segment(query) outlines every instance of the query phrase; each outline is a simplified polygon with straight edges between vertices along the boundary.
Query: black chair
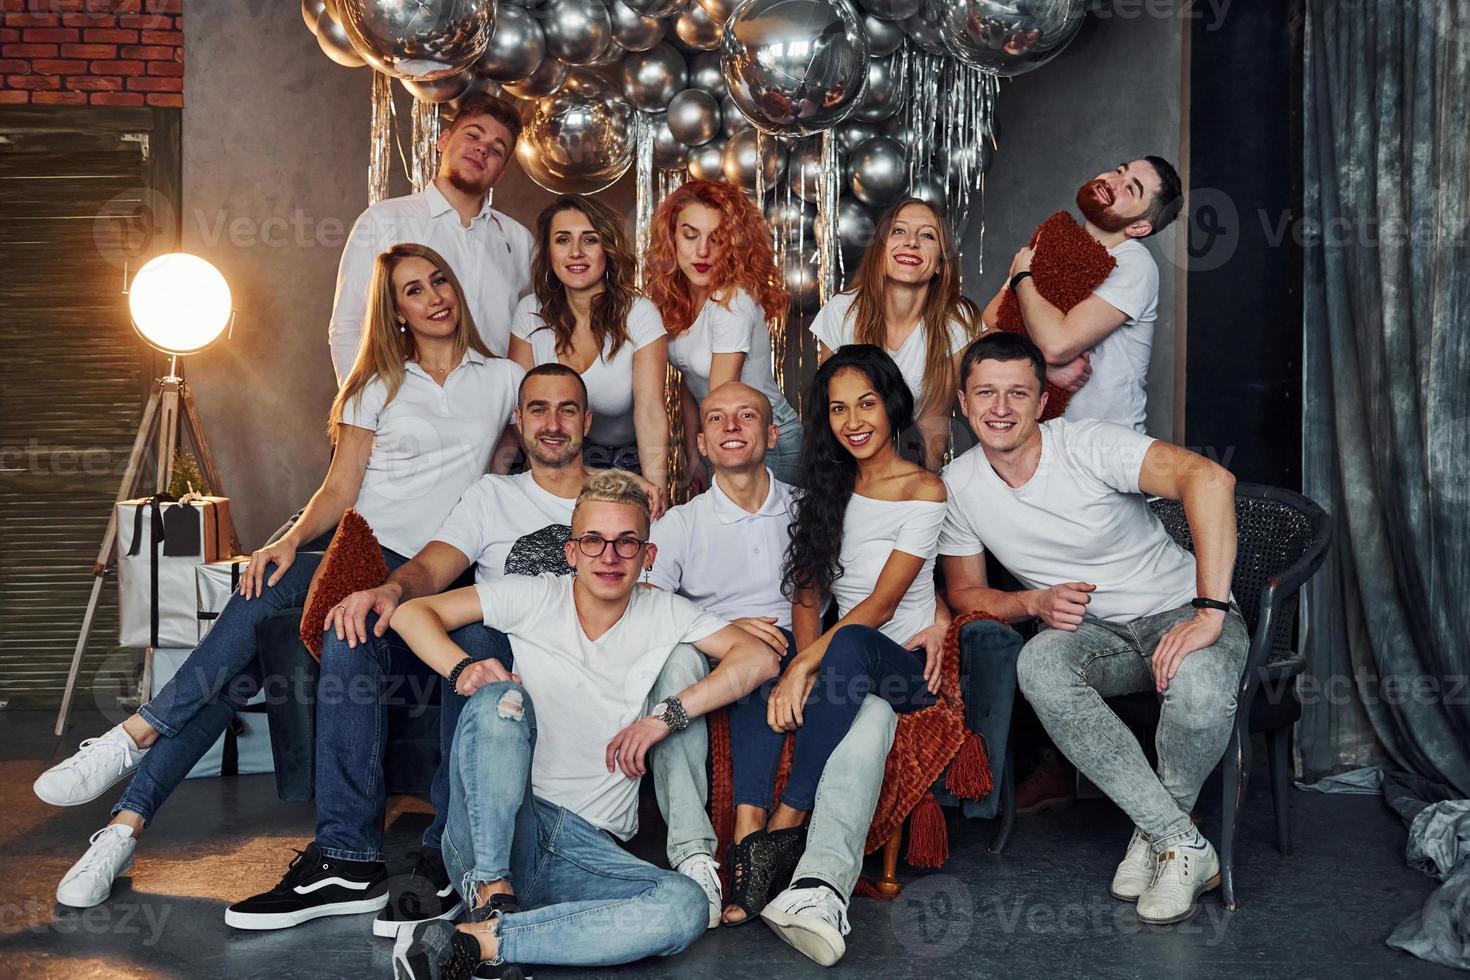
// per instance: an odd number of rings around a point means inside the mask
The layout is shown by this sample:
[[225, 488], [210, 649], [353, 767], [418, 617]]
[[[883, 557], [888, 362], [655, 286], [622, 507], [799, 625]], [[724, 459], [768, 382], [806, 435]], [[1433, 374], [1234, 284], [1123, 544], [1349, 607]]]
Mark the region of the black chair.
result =
[[[1333, 519], [1313, 501], [1295, 492], [1262, 485], [1236, 485], [1237, 552], [1232, 589], [1252, 638], [1242, 676], [1234, 725], [1222, 763], [1223, 784], [1221, 829], [1219, 839], [1223, 903], [1228, 910], [1237, 909], [1233, 878], [1234, 844], [1249, 774], [1251, 735], [1264, 732], [1267, 741], [1278, 848], [1283, 855], [1290, 855], [1289, 801], [1292, 731], [1302, 712], [1294, 681], [1306, 666], [1303, 655], [1294, 649], [1294, 630], [1300, 590], [1322, 564], [1333, 534]], [[1146, 731], [1156, 725], [1160, 706], [1154, 692], [1146, 691], [1108, 699], [1107, 703], [1129, 727]], [[1192, 538], [1181, 502], [1155, 498], [1149, 504], [1175, 541], [1192, 552]]]

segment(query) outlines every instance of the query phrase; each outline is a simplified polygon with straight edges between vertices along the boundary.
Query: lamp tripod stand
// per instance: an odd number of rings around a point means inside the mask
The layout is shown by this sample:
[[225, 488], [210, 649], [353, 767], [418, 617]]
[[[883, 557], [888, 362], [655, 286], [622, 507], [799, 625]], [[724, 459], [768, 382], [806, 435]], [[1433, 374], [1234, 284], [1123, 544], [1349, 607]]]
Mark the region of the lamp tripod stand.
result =
[[[187, 432], [205, 479], [217, 494], [222, 486], [192, 393], [184, 379], [177, 374], [178, 355], [170, 355], [169, 372], [153, 382], [93, 569], [94, 581], [70, 667], [54, 731], [58, 737], [63, 734], [78, 679], [81, 664], [106, 574], [114, 559], [114, 546], [117, 534], [117, 504], [137, 497], [143, 488], [145, 458], [150, 443], [156, 447], [153, 493], [166, 491], [172, 478], [174, 458], [180, 443], [180, 421]], [[146, 648], [143, 680], [145, 700], [148, 692], [153, 650]], [[231, 554], [239, 550], [231, 528]]]

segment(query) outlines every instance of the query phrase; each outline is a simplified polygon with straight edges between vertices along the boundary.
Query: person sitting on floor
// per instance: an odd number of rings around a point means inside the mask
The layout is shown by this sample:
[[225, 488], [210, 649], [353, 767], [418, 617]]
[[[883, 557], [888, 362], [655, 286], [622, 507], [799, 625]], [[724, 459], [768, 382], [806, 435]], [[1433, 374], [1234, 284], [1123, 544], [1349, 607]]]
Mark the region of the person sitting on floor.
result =
[[[1136, 826], [1109, 890], [1117, 898], [1138, 903], [1139, 921], [1156, 924], [1180, 921], [1194, 913], [1198, 896], [1220, 882], [1215, 848], [1196, 830], [1188, 815], [1203, 782], [1225, 751], [1250, 636], [1230, 592], [1236, 550], [1234, 480], [1228, 471], [1197, 454], [1106, 421], [1039, 420], [1047, 365], [1035, 345], [1017, 334], [997, 333], [972, 343], [962, 362], [961, 406], [980, 444], [944, 469], [950, 499], [939, 545], [951, 606], [957, 610], [980, 609], [1010, 621], [1039, 617], [1047, 626], [1023, 647], [1017, 667], [1019, 685], [1057, 745], [1073, 764], [1128, 814]], [[1150, 768], [1136, 739], [1102, 699], [1151, 688], [1161, 697], [1157, 771]], [[1196, 550], [1193, 554], [1176, 544], [1148, 506], [1145, 494], [1183, 501]], [[1027, 587], [1023, 592], [1005, 592], [988, 587], [983, 552], [988, 550]]]
[[[131, 866], [138, 838], [176, 788], [263, 683], [256, 647], [256, 626], [270, 616], [302, 606], [322, 556], [322, 538], [332, 533], [348, 508], [355, 508], [375, 531], [387, 566], [393, 569], [423, 547], [462, 491], [485, 472], [514, 412], [514, 390], [524, 371], [512, 361], [492, 356], [481, 340], [459, 282], [438, 252], [418, 244], [399, 244], [378, 255], [373, 268], [366, 326], [356, 359], [330, 411], [329, 427], [336, 448], [326, 478], [291, 529], [277, 541], [254, 552], [234, 596], [174, 677], [134, 714], [37, 778], [34, 791], [43, 801], [60, 806], [84, 805], [132, 774], [108, 824], [92, 836], [89, 848], [57, 886], [58, 903], [87, 908], [107, 899], [115, 878]], [[350, 783], [377, 785], [379, 798], [375, 827], [372, 807], [334, 825], [345, 836], [324, 838], [327, 860], [368, 860], [376, 844], [362, 843], [362, 834], [378, 834], [382, 820], [381, 752], [359, 762]], [[314, 897], [341, 914], [379, 909], [388, 896], [381, 863], [365, 877], [369, 890], [317, 891]], [[329, 813], [343, 786], [322, 771], [316, 784], [319, 811]], [[477, 656], [496, 656], [486, 631], [477, 629], [458, 638]], [[350, 698], [321, 698], [316, 711], [351, 710]], [[306, 908], [269, 920], [279, 926], [302, 921]], [[427, 428], [441, 439], [430, 447], [420, 437]], [[363, 741], [361, 726], [343, 732], [343, 737]], [[374, 702], [362, 707], [374, 712], [383, 710]]]
[[[648, 495], [629, 473], [609, 469], [589, 478], [578, 498], [564, 557], [576, 576], [511, 576], [407, 603], [394, 614], [393, 625], [419, 656], [469, 698], [453, 743], [450, 809], [444, 842], [447, 861], [472, 907], [467, 924], [430, 920], [401, 935], [393, 953], [396, 977], [456, 980], [469, 977], [483, 960], [512, 977], [514, 964], [605, 966], [681, 952], [708, 927], [704, 893], [689, 877], [645, 863], [617, 845], [637, 833], [638, 782], [646, 770], [649, 751], [690, 721], [747, 693], [777, 673], [777, 658], [765, 644], [679, 595], [638, 587], [639, 572], [655, 564], [657, 548], [649, 542]], [[653, 684], [676, 645], [689, 642], [720, 663], [708, 676], [647, 711]], [[510, 636], [516, 674], [491, 661], [472, 662], [447, 632], [480, 620]]]
[[[761, 637], [778, 656], [785, 656], [792, 641], [792, 605], [781, 589], [781, 559], [789, 539], [794, 490], [774, 477], [765, 464], [765, 453], [779, 438], [770, 403], [760, 391], [738, 382], [729, 382], [713, 390], [702, 402], [698, 449], [714, 468], [709, 490], [671, 510], [655, 524], [650, 537], [659, 550], [648, 581], [653, 586], [678, 593]], [[863, 698], [857, 714], [823, 770], [812, 810], [806, 846], [789, 887], [769, 902], [762, 915], [781, 937], [822, 965], [833, 965], [843, 956], [849, 927], [845, 907], [861, 872], [867, 830], [877, 803], [898, 720], [885, 700], [870, 694]], [[705, 832], [695, 853], [712, 867], [716, 834], [703, 810]], [[705, 769], [700, 765], [695, 778], [705, 787]]]
[[[941, 479], [898, 454], [899, 439], [913, 424], [913, 397], [895, 361], [874, 344], [845, 345], [819, 367], [808, 391], [801, 471], [805, 489], [798, 500], [782, 565], [782, 590], [792, 601], [793, 634], [779, 682], [734, 705], [729, 711], [736, 811], [732, 863], [732, 895], [724, 920], [733, 924], [763, 912], [772, 888], [783, 888], [803, 855], [818, 781], [869, 692], [885, 700], [896, 712], [908, 713], [934, 703], [940, 680], [940, 654], [950, 618], [935, 596], [933, 569], [946, 494]], [[787, 733], [796, 733], [793, 760], [785, 790], [773, 806], [773, 785]], [[840, 618], [830, 630], [822, 630], [822, 604], [829, 594], [836, 602]]]

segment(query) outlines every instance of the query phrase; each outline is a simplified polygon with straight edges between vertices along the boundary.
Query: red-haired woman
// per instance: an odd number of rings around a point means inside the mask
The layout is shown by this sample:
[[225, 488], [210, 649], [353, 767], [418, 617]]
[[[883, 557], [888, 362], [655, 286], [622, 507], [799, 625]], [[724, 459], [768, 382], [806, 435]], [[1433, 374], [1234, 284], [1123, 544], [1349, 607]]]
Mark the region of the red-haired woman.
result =
[[858, 343], [878, 345], [894, 359], [913, 395], [917, 409], [915, 418], [923, 446], [925, 465], [937, 471], [949, 441], [949, 418], [956, 398], [958, 365], [963, 351], [981, 327], [976, 306], [961, 294], [958, 249], [946, 219], [926, 202], [911, 198], [899, 202], [885, 213], [848, 289], [833, 296], [819, 312], [809, 328], [819, 341], [819, 363], [843, 345]]
[[696, 179], [681, 186], [662, 202], [652, 218], [646, 264], [648, 276], [645, 292], [658, 308], [669, 337], [668, 360], [683, 372], [684, 435], [688, 451], [690, 491], [696, 493], [708, 486], [708, 472], [694, 444], [699, 427], [698, 404], [710, 391], [729, 381], [740, 381], [763, 393], [770, 401], [779, 438], [765, 458], [775, 478], [793, 484], [798, 474], [802, 423], [773, 378], [770, 336], [765, 321], [783, 311], [788, 300], [775, 265], [769, 230], [761, 213], [741, 190], [731, 185]]

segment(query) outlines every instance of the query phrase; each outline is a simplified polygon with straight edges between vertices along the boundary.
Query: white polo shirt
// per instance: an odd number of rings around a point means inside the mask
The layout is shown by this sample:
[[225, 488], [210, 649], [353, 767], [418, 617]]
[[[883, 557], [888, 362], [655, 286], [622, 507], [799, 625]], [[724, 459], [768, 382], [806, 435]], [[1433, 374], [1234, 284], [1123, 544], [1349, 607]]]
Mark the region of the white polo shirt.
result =
[[[633, 373], [634, 353], [665, 337], [666, 333], [657, 307], [647, 298], [637, 297], [630, 308], [626, 325], [628, 339], [613, 357], [608, 358], [605, 349], [581, 375], [587, 388], [588, 406], [593, 414], [588, 440], [604, 446], [619, 447], [635, 444]], [[539, 300], [532, 294], [524, 297], [516, 309], [511, 327], [511, 334], [530, 344], [534, 365], [558, 362], [555, 333], [541, 318]], [[653, 395], [663, 404], [662, 373], [660, 387]]]
[[1146, 429], [1146, 387], [1157, 308], [1159, 277], [1157, 265], [1146, 246], [1134, 239], [1127, 239], [1108, 250], [1118, 263], [1094, 294], [1125, 314], [1124, 322], [1090, 350], [1092, 374], [1086, 385], [1072, 396], [1062, 417], [1070, 421], [1097, 419], [1128, 426], [1141, 433]]
[[773, 375], [771, 341], [763, 310], [745, 290], [736, 289], [725, 307], [712, 297], [706, 301], [690, 328], [669, 341], [669, 361], [683, 373], [683, 379], [698, 403], [708, 395], [712, 358], [714, 353], [742, 353], [746, 355], [739, 380], [766, 395], [774, 409], [786, 405], [786, 400]]
[[[565, 560], [561, 547], [569, 535], [575, 499], [556, 496], [536, 483], [530, 470], [512, 475], [486, 474], [464, 490], [453, 510], [433, 534], [431, 539], [450, 544], [476, 563], [476, 583], [489, 582], [504, 575], [555, 566], [559, 572]], [[515, 548], [517, 561], [507, 567]]]
[[[812, 320], [809, 331], [826, 347], [835, 352], [839, 347], [855, 343], [856, 322], [852, 312], [856, 298], [856, 292], [842, 292], [832, 296]], [[915, 398], [916, 412], [923, 403], [924, 374], [928, 340], [928, 327], [922, 321], [898, 349], [883, 348], [894, 361]], [[958, 321], [950, 321], [946, 344], [950, 356], [963, 350], [971, 339]]]
[[367, 293], [376, 256], [397, 243], [415, 243], [428, 246], [444, 257], [461, 285], [478, 332], [491, 352], [502, 357], [507, 353], [511, 319], [519, 299], [529, 291], [533, 238], [528, 230], [508, 216], [492, 209], [488, 200], [468, 228], [461, 225], [459, 215], [433, 184], [421, 193], [384, 200], [364, 211], [356, 221], [342, 254], [329, 330], [329, 345], [339, 386], [356, 358], [366, 311]]
[[376, 378], [344, 405], [342, 422], [374, 432], [374, 443], [355, 505], [382, 546], [410, 558], [425, 545], [463, 492], [488, 469], [495, 444], [514, 414], [518, 386], [525, 371], [507, 358], [486, 358], [470, 349], [440, 386], [417, 363], [406, 363], [404, 381], [390, 403], [384, 383]]
[[781, 627], [790, 629], [792, 619], [791, 601], [781, 592], [781, 563], [789, 539], [788, 530], [793, 514], [792, 488], [772, 477], [766, 499], [755, 513], [748, 512], [723, 493], [718, 474], [707, 491], [670, 510], [654, 525], [650, 537], [657, 548], [655, 563], [647, 581], [659, 588], [682, 595], [722, 619], [773, 616]]
[[1196, 596], [1195, 556], [1175, 543], [1139, 491], [1138, 481], [1145, 454], [1154, 440], [1125, 426], [1093, 420], [1073, 422], [1064, 418], [1041, 423], [1042, 449], [1036, 472], [1022, 487], [1011, 488], [994, 471], [979, 445], [956, 458], [942, 473], [950, 494], [938, 549], [942, 555], [969, 556], [988, 550], [1028, 589], [1044, 589], [1069, 581], [1095, 584], [1085, 618], [1121, 623], [1178, 608]]

